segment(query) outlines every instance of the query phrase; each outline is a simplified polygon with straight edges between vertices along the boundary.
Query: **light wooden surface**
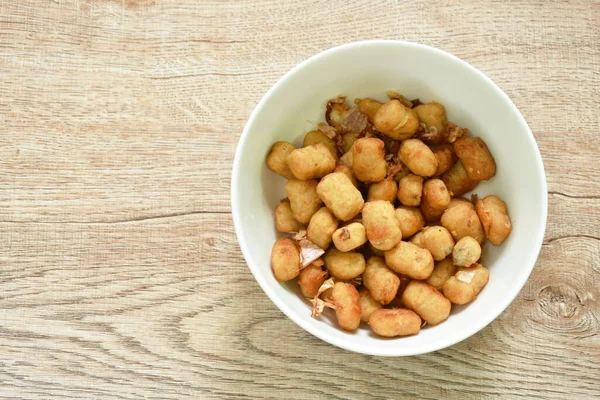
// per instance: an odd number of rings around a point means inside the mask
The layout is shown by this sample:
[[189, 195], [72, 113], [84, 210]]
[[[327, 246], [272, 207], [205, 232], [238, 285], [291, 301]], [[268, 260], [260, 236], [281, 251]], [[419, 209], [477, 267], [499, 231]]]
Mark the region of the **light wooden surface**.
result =
[[[589, 398], [600, 397], [600, 3], [596, 1], [439, 2], [419, 1], [317, 1], [79, 0], [1, 0], [0, 15], [0, 399], [54, 399], [347, 398]], [[229, 198], [230, 170], [237, 140], [253, 107], [273, 83], [295, 64], [322, 50], [346, 42], [373, 38], [407, 39], [446, 49], [484, 71], [507, 92], [529, 122], [543, 155], [549, 186], [549, 217], [544, 246], [536, 268], [516, 301], [492, 324], [468, 340], [437, 353], [401, 359], [378, 358], [349, 353], [319, 341], [291, 322], [272, 304], [253, 279], [238, 248], [231, 220]]]

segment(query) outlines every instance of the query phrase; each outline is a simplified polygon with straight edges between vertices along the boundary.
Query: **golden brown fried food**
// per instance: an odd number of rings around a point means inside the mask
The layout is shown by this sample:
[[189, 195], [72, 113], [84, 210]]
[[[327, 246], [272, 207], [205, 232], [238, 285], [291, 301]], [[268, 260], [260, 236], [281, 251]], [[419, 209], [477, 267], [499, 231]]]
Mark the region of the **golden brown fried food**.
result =
[[371, 295], [367, 289], [363, 287], [359, 292], [360, 299], [360, 304], [362, 313], [361, 320], [364, 322], [368, 322], [369, 318], [373, 312], [383, 307], [383, 305], [375, 300]]
[[407, 286], [412, 280], [411, 278], [405, 275], [399, 275], [400, 281], [400, 285], [397, 292], [395, 299], [386, 306], [386, 308], [406, 308], [402, 300], [403, 293]]
[[352, 149], [353, 145], [360, 135], [360, 133], [354, 132], [348, 132], [342, 135], [342, 145], [343, 143], [342, 149], [344, 153], [350, 152]]
[[421, 202], [422, 195], [423, 189], [423, 179], [421, 176], [410, 174], [400, 179], [397, 198], [405, 206], [419, 206]]
[[353, 162], [353, 150], [352, 152], [353, 145], [350, 150], [342, 155], [340, 158], [340, 163], [351, 168], [352, 168]]
[[307, 230], [307, 239], [323, 249], [326, 250], [332, 242], [332, 235], [337, 228], [339, 223], [331, 211], [326, 207], [321, 207], [311, 218]]
[[266, 158], [266, 164], [271, 170], [288, 179], [294, 179], [295, 177], [289, 168], [286, 160], [288, 155], [292, 153], [296, 149], [294, 145], [291, 143], [283, 141], [279, 141], [274, 143], [269, 152]]
[[362, 212], [362, 222], [366, 230], [367, 237], [372, 245], [379, 250], [389, 250], [402, 240], [402, 233], [400, 229], [400, 224], [396, 216], [393, 205], [389, 202], [382, 200], [377, 200], [365, 203]]
[[479, 243], [482, 243], [484, 239], [484, 232], [478, 216], [472, 203], [465, 199], [459, 198], [452, 200], [442, 216], [440, 222], [452, 235], [456, 242], [466, 236], [474, 237]]
[[366, 269], [363, 275], [363, 284], [369, 291], [375, 300], [382, 304], [389, 304], [396, 296], [400, 283], [399, 277], [386, 266], [383, 258], [375, 256], [368, 258]]
[[400, 228], [402, 232], [402, 238], [405, 239], [409, 238], [422, 229], [425, 223], [424, 218], [421, 212], [418, 208], [412, 207], [400, 206], [395, 210], [396, 216], [400, 224]]
[[[276, 231], [296, 234], [290, 239], [279, 239], [272, 248], [271, 262], [275, 279], [285, 281], [296, 278], [302, 294], [313, 301], [312, 317], [318, 317], [326, 307], [334, 308], [341, 329], [356, 331], [361, 321], [367, 321], [376, 334], [386, 337], [406, 336], [418, 333], [423, 322], [434, 325], [448, 318], [452, 303], [465, 304], [474, 300], [489, 280], [489, 271], [480, 264], [483, 242], [487, 235], [492, 244], [501, 244], [512, 230], [506, 204], [495, 195], [479, 199], [474, 194], [471, 202], [459, 197], [475, 188], [480, 181], [494, 177], [496, 170], [495, 160], [482, 139], [466, 136], [469, 132], [447, 120], [444, 106], [435, 102], [423, 104], [417, 99], [411, 101], [399, 93], [387, 92], [390, 101], [383, 103], [369, 98], [353, 100], [356, 107], [350, 108], [343, 96], [328, 100], [325, 123], [305, 135], [302, 149], [287, 142], [276, 142], [267, 156], [267, 167], [290, 180], [286, 185], [287, 197], [274, 209]], [[396, 198], [402, 205], [395, 210]]]
[[277, 231], [283, 233], [298, 232], [301, 228], [301, 224], [295, 219], [288, 199], [284, 199], [275, 209], [274, 216], [275, 222], [275, 226]]
[[323, 203], [317, 193], [317, 181], [313, 180], [301, 181], [302, 180], [291, 179], [286, 183], [285, 188], [290, 204], [292, 212], [297, 221], [303, 224], [308, 224], [313, 214], [320, 208]]
[[354, 222], [340, 228], [335, 231], [332, 236], [332, 239], [336, 248], [342, 252], [347, 252], [355, 249], [363, 245], [367, 240], [366, 231], [363, 225], [358, 222]]
[[439, 179], [430, 179], [425, 182], [423, 186], [423, 193], [422, 202], [425, 202], [431, 208], [438, 210], [445, 210], [451, 201], [451, 197], [444, 183]]
[[418, 232], [408, 241], [422, 248], [424, 248], [424, 245], [422, 240], [423, 238], [423, 232], [422, 231]]
[[367, 115], [369, 121], [372, 125], [374, 123], [374, 119], [376, 114], [379, 108], [384, 104], [380, 102], [369, 98], [366, 98], [359, 100], [357, 105], [360, 112]]
[[421, 280], [426, 279], [430, 276], [433, 270], [434, 266], [433, 258], [429, 250], [420, 247], [414, 243], [402, 241], [392, 249], [385, 252], [385, 261], [389, 268], [397, 273], [406, 275], [412, 278]]
[[410, 138], [416, 133], [419, 127], [419, 119], [415, 111], [402, 105], [400, 101], [395, 99], [387, 102], [380, 106], [373, 119], [373, 123], [377, 130], [395, 140], [404, 140]]
[[403, 301], [407, 308], [414, 310], [419, 316], [429, 324], [434, 325], [438, 324], [448, 318], [451, 308], [451, 302], [432, 286], [424, 282], [413, 280], [408, 285], [403, 294]]
[[431, 134], [432, 140], [429, 142], [436, 144], [441, 143], [444, 139], [443, 135], [446, 122], [447, 123], [445, 107], [439, 103], [435, 102], [431, 102], [416, 106], [414, 109], [418, 116], [420, 121], [425, 124], [425, 129]]
[[290, 238], [279, 238], [273, 246], [271, 256], [271, 265], [275, 278], [279, 281], [287, 281], [296, 278], [300, 271], [301, 266], [300, 261], [300, 254], [297, 246]]
[[381, 181], [370, 185], [368, 192], [367, 202], [377, 200], [382, 200], [387, 201], [393, 204], [396, 200], [398, 185], [394, 180], [390, 179], [385, 179]]
[[435, 147], [432, 150], [438, 162], [438, 167], [434, 175], [435, 176], [440, 176], [451, 168], [457, 160], [456, 154], [454, 153], [454, 149], [452, 144], [442, 144]]
[[287, 157], [287, 164], [295, 177], [300, 180], [307, 180], [317, 178], [321, 178], [334, 170], [336, 166], [336, 159], [331, 153], [329, 149], [322, 144], [318, 143], [317, 144], [293, 150]]
[[360, 297], [356, 288], [351, 284], [343, 282], [337, 282], [333, 288], [332, 299], [335, 306], [335, 311], [338, 323], [343, 330], [350, 331], [354, 331], [359, 327], [361, 320], [362, 313], [360, 305]]
[[402, 142], [398, 155], [400, 159], [414, 174], [425, 177], [431, 177], [436, 173], [438, 166], [438, 162], [436, 157], [432, 150], [419, 139], [409, 139]]
[[428, 223], [432, 223], [439, 220], [442, 215], [444, 211], [445, 210], [437, 209], [433, 208], [429, 206], [429, 204], [422, 199], [420, 206], [420, 209], [423, 216], [427, 224]]
[[477, 240], [469, 236], [465, 236], [458, 241], [455, 245], [452, 252], [452, 256], [453, 262], [456, 266], [463, 267], [469, 267], [480, 259], [482, 251], [481, 247]]
[[351, 168], [345, 165], [338, 165], [334, 170], [334, 172], [340, 172], [346, 175], [351, 181], [354, 186], [358, 188], [359, 186], [359, 182], [355, 175], [354, 174]]
[[383, 257], [385, 252], [376, 248], [369, 242], [368, 242], [367, 246], [370, 253], [371, 254], [377, 256]]
[[464, 166], [468, 176], [471, 180], [476, 181], [487, 180], [494, 176], [496, 172], [496, 166], [495, 161], [484, 141], [480, 138], [476, 137], [462, 137], [454, 142], [454, 149], [456, 154]]
[[437, 263], [430, 277], [425, 282], [437, 289], [438, 291], [442, 290], [443, 286], [448, 279], [456, 273], [457, 268], [454, 264], [451, 258], [446, 258]]
[[364, 201], [360, 192], [352, 183], [350, 179], [343, 173], [339, 172], [335, 172], [324, 177], [318, 184], [316, 190], [320, 198], [339, 220], [343, 221], [347, 221], [355, 217], [363, 209]]
[[481, 221], [486, 236], [492, 245], [500, 245], [508, 236], [513, 228], [507, 212], [506, 203], [493, 194], [477, 201], [475, 207], [478, 216]]
[[314, 130], [307, 133], [304, 138], [303, 143], [303, 147], [306, 147], [317, 144], [321, 144], [325, 146], [331, 153], [333, 157], [337, 160], [339, 158], [337, 146], [335, 141], [327, 136], [319, 130]]
[[474, 189], [478, 185], [479, 181], [473, 180], [468, 176], [467, 172], [460, 159], [447, 171], [441, 175], [441, 179], [446, 186], [449, 192], [451, 192], [453, 197], [458, 197]]
[[448, 230], [441, 226], [428, 226], [423, 231], [422, 242], [424, 247], [430, 252], [434, 260], [438, 261], [442, 260], [451, 254], [454, 246], [454, 241], [452, 236]]
[[297, 281], [300, 287], [302, 293], [305, 297], [310, 298], [314, 298], [317, 294], [319, 289], [325, 280], [327, 276], [327, 272], [323, 271], [322, 268], [314, 265], [310, 265], [307, 267], [302, 269], [299, 274]]
[[453, 303], [461, 305], [469, 303], [473, 301], [487, 283], [489, 279], [489, 271], [480, 264], [475, 264], [474, 266], [467, 268], [459, 268], [457, 273], [446, 281], [443, 287], [443, 293], [445, 297]]
[[357, 178], [361, 181], [367, 183], [378, 182], [386, 178], [387, 171], [387, 164], [385, 160], [385, 146], [384, 142], [376, 138], [360, 138], [353, 144], [352, 168]]
[[330, 275], [336, 279], [345, 280], [350, 280], [356, 278], [365, 272], [366, 264], [363, 254], [356, 252], [342, 252], [331, 246], [326, 252], [324, 256], [325, 265]]
[[421, 325], [421, 319], [417, 314], [410, 310], [396, 308], [398, 309], [381, 309], [372, 313], [369, 319], [369, 324], [373, 331], [377, 334], [384, 337], [391, 337], [415, 335], [420, 331]]

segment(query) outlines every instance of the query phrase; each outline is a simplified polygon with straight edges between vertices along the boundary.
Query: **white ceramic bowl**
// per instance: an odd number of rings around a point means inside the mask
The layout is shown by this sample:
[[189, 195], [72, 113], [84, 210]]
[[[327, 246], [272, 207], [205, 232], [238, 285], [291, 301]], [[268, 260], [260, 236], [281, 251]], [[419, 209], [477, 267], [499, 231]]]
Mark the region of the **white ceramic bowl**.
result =
[[[293, 321], [312, 334], [336, 346], [361, 353], [386, 356], [414, 355], [442, 349], [465, 339], [482, 329], [506, 309], [520, 291], [531, 273], [542, 245], [547, 215], [547, 188], [542, 160], [533, 136], [521, 114], [504, 92], [486, 76], [469, 64], [441, 50], [408, 42], [378, 40], [352, 43], [325, 51], [301, 63], [286, 74], [264, 96], [250, 117], [238, 144], [232, 172], [232, 213], [239, 244], [252, 273], [266, 294]], [[300, 145], [305, 134], [324, 118], [326, 100], [341, 94], [349, 98], [368, 97], [384, 100], [386, 90], [395, 90], [410, 98], [419, 98], [425, 102], [436, 100], [445, 105], [449, 119], [485, 140], [496, 160], [498, 172], [494, 178], [479, 185], [474, 192], [481, 196], [494, 193], [506, 201], [513, 226], [512, 234], [500, 247], [486, 245], [482, 262], [490, 271], [489, 283], [472, 304], [454, 308], [448, 320], [437, 326], [425, 327], [418, 335], [403, 338], [385, 339], [375, 336], [366, 326], [350, 334], [337, 327], [334, 318], [325, 314], [319, 319], [310, 318], [310, 304], [300, 295], [296, 283], [281, 284], [274, 279], [270, 266], [271, 248], [278, 236], [274, 228], [272, 212], [280, 199], [286, 197], [283, 179], [265, 167], [265, 156], [274, 141], [284, 140]]]

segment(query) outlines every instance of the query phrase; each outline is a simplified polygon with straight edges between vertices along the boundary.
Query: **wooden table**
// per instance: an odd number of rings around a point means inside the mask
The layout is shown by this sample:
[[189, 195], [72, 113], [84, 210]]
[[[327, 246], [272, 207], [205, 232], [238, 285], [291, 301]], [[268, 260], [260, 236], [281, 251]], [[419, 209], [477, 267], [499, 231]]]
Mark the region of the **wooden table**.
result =
[[[418, 1], [337, 1], [297, 3], [293, 1], [103, 0], [3, 0], [0, 9], [0, 398], [55, 399], [346, 398], [598, 398], [600, 391], [600, 6], [597, 1], [440, 2]], [[527, 119], [543, 154], [549, 187], [549, 218], [543, 250], [533, 274], [515, 302], [487, 328], [464, 342], [433, 354], [404, 358], [379, 358], [350, 353], [321, 342], [288, 320], [267, 298], [249, 272], [237, 244], [230, 213], [230, 172], [236, 143], [250, 112], [269, 87], [290, 68], [317, 52], [342, 43], [373, 38], [405, 39], [432, 45], [454, 53], [486, 73], [505, 90]]]

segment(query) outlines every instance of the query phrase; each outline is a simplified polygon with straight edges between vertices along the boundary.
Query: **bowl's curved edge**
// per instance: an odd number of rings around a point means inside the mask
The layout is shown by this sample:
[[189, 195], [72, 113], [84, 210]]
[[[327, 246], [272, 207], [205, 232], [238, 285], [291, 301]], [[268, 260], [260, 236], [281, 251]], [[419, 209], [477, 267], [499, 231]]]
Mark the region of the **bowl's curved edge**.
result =
[[[325, 50], [299, 63], [279, 79], [265, 94], [254, 109], [249, 118], [240, 137], [234, 158], [232, 169], [230, 193], [231, 197], [232, 215], [236, 236], [242, 252], [251, 272], [261, 288], [274, 304], [289, 318], [299, 326], [308, 332], [332, 345], [354, 352], [377, 356], [407, 356], [423, 354], [436, 351], [456, 344], [472, 336], [486, 327], [503, 312], [516, 298], [529, 278], [541, 251], [547, 223], [548, 202], [546, 173], [539, 148], [532, 132], [520, 111], [504, 91], [490, 78], [472, 65], [448, 52], [429, 46], [412, 42], [397, 40], [368, 40], [348, 43]], [[536, 161], [544, 179], [540, 182], [541, 186], [541, 192], [546, 194], [543, 198], [543, 203], [539, 210], [543, 227], [537, 237], [532, 240], [537, 251], [532, 255], [528, 261], [531, 265], [529, 272], [523, 279], [514, 286], [515, 291], [505, 298], [498, 314], [489, 316], [480, 322], [474, 329], [466, 330], [455, 338], [444, 342], [437, 342], [432, 346], [416, 351], [412, 349], [399, 349], [403, 351], [368, 347], [359, 349], [346, 342], [341, 342], [334, 340], [326, 334], [307, 325], [302, 321], [296, 318], [293, 312], [285, 305], [278, 302], [275, 295], [268, 286], [249, 264], [250, 255], [249, 251], [240, 240], [242, 236], [238, 204], [240, 200], [239, 195], [235, 192], [239, 179], [239, 166], [241, 150], [244, 146], [250, 128], [263, 105], [282, 82], [291, 77], [304, 66], [332, 53], [350, 48], [383, 43], [390, 43], [421, 48], [441, 55], [463, 65], [492, 85], [497, 92], [504, 98], [516, 114], [528, 133], [528, 140], [537, 153]]]

